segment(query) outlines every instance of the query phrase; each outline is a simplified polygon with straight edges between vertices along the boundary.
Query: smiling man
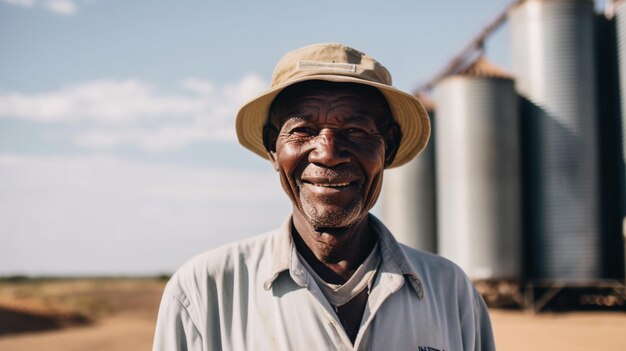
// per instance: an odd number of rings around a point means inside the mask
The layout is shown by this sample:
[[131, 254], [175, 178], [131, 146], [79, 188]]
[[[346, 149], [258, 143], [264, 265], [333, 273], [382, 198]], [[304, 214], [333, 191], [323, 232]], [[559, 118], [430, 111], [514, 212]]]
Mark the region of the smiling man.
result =
[[391, 75], [382, 65], [366, 54], [341, 44], [313, 44], [286, 54], [276, 67], [270, 89], [242, 107], [237, 117], [237, 134], [241, 144], [272, 163], [293, 206], [292, 215], [275, 231], [200, 254], [181, 267], [167, 285], [161, 303], [153, 350], [494, 350], [490, 321], [484, 303], [462, 271], [448, 260], [400, 245], [381, 222], [369, 213], [380, 193], [385, 168], [397, 167], [411, 160], [426, 146], [430, 130], [428, 116], [417, 98], [391, 87]]

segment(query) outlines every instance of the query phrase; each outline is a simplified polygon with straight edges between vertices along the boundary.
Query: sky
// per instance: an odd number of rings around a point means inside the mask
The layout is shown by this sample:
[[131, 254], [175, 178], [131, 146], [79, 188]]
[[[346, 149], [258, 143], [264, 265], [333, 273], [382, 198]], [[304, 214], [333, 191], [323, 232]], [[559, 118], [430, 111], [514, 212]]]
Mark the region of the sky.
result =
[[[510, 0], [392, 1], [295, 1], [51, 0], [0, 0], [0, 275], [26, 274], [33, 275], [132, 275], [170, 273], [195, 254], [278, 227], [290, 211], [290, 205], [270, 164], [237, 144], [233, 123], [238, 107], [269, 86], [273, 66], [287, 51], [316, 42], [342, 42], [370, 54], [391, 70], [396, 88], [411, 92], [434, 75], [492, 19], [506, 7]], [[510, 67], [507, 25], [487, 40], [487, 58], [506, 69]]]

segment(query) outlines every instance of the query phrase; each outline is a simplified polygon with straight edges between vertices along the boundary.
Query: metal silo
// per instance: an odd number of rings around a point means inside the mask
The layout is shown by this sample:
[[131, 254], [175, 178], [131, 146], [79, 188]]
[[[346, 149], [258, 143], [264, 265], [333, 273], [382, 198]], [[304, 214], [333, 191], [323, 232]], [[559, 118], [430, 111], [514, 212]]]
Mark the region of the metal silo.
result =
[[624, 276], [623, 241], [622, 230], [624, 179], [623, 161], [620, 142], [621, 138], [621, 132], [619, 106], [619, 83], [617, 65], [617, 44], [614, 18], [598, 13], [595, 18], [596, 22], [596, 77], [599, 142], [600, 176], [600, 215], [602, 240], [602, 273], [604, 278], [620, 278]]
[[622, 237], [624, 250], [622, 253], [622, 257], [626, 256], [626, 207], [625, 209], [626, 195], [624, 192], [626, 188], [626, 174], [625, 170], [626, 164], [626, 1], [614, 1], [615, 29], [617, 45], [617, 70], [619, 73], [619, 106], [616, 110], [621, 111], [620, 121], [621, 127], [621, 149], [621, 161], [619, 165], [619, 172], [622, 179], [620, 183], [621, 187], [620, 198], [620, 216], [622, 217], [624, 228], [622, 233]]
[[[618, 63], [621, 108], [622, 134], [623, 140], [626, 136], [626, 1], [617, 1], [615, 7], [615, 15], [617, 39]], [[626, 142], [622, 142], [622, 154], [624, 158], [624, 162], [626, 163]]]
[[518, 100], [511, 77], [480, 57], [476, 62], [459, 74], [445, 78], [435, 88], [437, 121], [436, 138], [436, 168], [438, 216], [438, 236], [439, 254], [459, 264], [472, 279], [519, 279], [521, 274], [521, 232], [519, 182]]
[[598, 153], [594, 49], [594, 10], [592, 1], [578, 0], [526, 0], [509, 11], [511, 27], [513, 68], [516, 79], [516, 87], [522, 98], [523, 108], [523, 142], [526, 209], [529, 223], [526, 228], [530, 239], [530, 278], [577, 280], [601, 278], [601, 241], [598, 204]]
[[[382, 214], [385, 223], [399, 241], [411, 247], [430, 252], [436, 252], [436, 215], [434, 161], [434, 133], [427, 147], [416, 159], [401, 167], [385, 171], [382, 194]], [[433, 114], [434, 106], [432, 101], [427, 96], [419, 95], [418, 97], [427, 109], [431, 119], [431, 127], [434, 132]]]

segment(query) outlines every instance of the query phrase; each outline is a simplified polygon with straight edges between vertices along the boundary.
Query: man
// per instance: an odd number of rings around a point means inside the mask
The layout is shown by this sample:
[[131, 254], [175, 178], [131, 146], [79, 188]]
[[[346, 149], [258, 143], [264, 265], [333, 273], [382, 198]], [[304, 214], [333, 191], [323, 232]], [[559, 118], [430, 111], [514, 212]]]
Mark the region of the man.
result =
[[293, 204], [293, 213], [278, 230], [204, 253], [188, 262], [178, 270], [166, 287], [160, 308], [154, 344], [154, 350], [492, 350], [494, 346], [489, 318], [484, 303], [467, 278], [458, 267], [443, 258], [409, 248], [398, 243], [380, 221], [369, 213], [380, 192], [384, 169], [399, 166], [409, 161], [426, 146], [430, 130], [428, 117], [419, 100], [392, 87], [390, 74], [384, 67], [366, 54], [341, 44], [316, 44], [290, 52], [278, 63], [273, 76], [271, 89], [242, 107], [237, 117], [237, 135], [242, 145], [270, 161], [279, 174], [282, 185]]

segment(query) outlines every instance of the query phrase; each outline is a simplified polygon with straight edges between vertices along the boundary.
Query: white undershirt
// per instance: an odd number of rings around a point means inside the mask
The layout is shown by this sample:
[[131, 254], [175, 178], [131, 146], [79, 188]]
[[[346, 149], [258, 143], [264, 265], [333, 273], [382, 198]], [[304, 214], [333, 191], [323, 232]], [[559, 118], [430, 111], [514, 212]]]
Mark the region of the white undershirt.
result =
[[343, 284], [332, 284], [325, 281], [319, 276], [298, 252], [299, 259], [309, 272], [328, 301], [335, 309], [347, 303], [359, 294], [366, 289], [370, 290], [379, 266], [382, 261], [378, 241], [371, 252], [365, 260], [357, 269], [351, 277]]

